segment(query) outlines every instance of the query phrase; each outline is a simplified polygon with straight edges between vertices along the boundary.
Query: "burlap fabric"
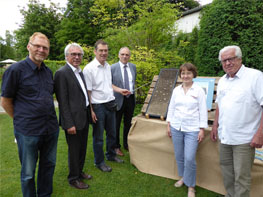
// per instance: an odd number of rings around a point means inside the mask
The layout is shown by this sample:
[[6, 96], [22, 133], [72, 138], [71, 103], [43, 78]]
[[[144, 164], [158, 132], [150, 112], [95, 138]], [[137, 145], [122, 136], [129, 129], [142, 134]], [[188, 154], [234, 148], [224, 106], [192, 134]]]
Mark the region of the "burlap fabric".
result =
[[[166, 130], [167, 122], [156, 119], [147, 119], [143, 116], [138, 116], [133, 118], [133, 123], [129, 133], [128, 140], [130, 156], [130, 161], [142, 172], [172, 179], [178, 179], [176, 162], [175, 160], [172, 141], [166, 134]], [[197, 153], [197, 178], [196, 182], [198, 186], [221, 194], [225, 194], [219, 163], [219, 157], [218, 144], [211, 141], [209, 137], [209, 130], [206, 130], [204, 141], [199, 145]], [[252, 176], [251, 197], [263, 197], [263, 161], [255, 160], [252, 172]]]

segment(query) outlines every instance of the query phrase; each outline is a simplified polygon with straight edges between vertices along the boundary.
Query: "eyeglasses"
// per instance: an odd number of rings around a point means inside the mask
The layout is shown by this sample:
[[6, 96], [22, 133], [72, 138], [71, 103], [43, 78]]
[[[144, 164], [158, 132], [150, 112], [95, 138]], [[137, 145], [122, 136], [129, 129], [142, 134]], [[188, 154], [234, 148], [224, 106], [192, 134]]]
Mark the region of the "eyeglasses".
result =
[[34, 44], [30, 42], [30, 44], [34, 47], [38, 49], [42, 49], [41, 48], [45, 51], [48, 51], [50, 49], [47, 47], [43, 46], [35, 44]]
[[131, 55], [128, 54], [122, 53], [119, 55], [123, 56], [127, 56], [127, 57]]
[[83, 54], [81, 53], [68, 53], [73, 57], [77, 57], [75, 56], [82, 57], [83, 57]]
[[238, 57], [236, 56], [223, 60], [221, 60], [221, 63], [224, 64], [228, 61], [231, 63], [235, 62], [233, 61]]

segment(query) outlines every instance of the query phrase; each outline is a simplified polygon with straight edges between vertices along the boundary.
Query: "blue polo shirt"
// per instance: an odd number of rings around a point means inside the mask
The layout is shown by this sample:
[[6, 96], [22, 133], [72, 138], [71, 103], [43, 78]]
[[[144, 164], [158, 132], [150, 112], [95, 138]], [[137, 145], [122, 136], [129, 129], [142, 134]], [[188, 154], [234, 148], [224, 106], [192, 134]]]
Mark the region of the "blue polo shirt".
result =
[[35, 136], [51, 134], [58, 131], [58, 124], [54, 106], [53, 97], [53, 78], [52, 71], [42, 63], [40, 70], [32, 61], [28, 56], [26, 59], [12, 65], [4, 72], [2, 80], [2, 92], [1, 96], [8, 98], [13, 98], [14, 110], [14, 117], [13, 122], [15, 130], [27, 136]]

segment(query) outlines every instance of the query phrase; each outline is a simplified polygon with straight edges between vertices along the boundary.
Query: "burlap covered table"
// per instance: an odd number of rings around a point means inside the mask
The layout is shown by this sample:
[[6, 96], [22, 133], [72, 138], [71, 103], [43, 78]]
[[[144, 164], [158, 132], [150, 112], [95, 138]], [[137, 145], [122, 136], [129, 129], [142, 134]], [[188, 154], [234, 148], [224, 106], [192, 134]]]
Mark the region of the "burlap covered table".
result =
[[[166, 131], [167, 122], [156, 119], [147, 119], [143, 116], [137, 116], [133, 118], [133, 123], [128, 136], [128, 140], [130, 156], [130, 161], [142, 172], [172, 179], [179, 179], [177, 172], [177, 168], [173, 148], [172, 140], [167, 136]], [[218, 144], [211, 141], [209, 137], [209, 130], [206, 130], [204, 141], [199, 145], [197, 153], [197, 178], [196, 182], [198, 186], [221, 194], [225, 194], [219, 163], [219, 157]], [[252, 171], [252, 178], [251, 197], [263, 197], [263, 161], [255, 160]]]

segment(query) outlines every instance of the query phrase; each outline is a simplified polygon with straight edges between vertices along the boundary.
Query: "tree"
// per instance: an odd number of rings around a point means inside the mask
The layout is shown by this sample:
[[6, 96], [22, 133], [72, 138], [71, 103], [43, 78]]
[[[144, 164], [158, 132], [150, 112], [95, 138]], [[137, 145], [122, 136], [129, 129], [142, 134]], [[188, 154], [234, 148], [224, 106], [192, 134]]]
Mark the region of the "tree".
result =
[[174, 47], [180, 56], [184, 58], [187, 62], [190, 62], [196, 65], [196, 62], [195, 57], [197, 52], [198, 42], [198, 34], [199, 30], [196, 26], [192, 31], [191, 33], [184, 33], [180, 31], [175, 37], [172, 47]]
[[204, 75], [209, 75], [213, 76], [222, 75], [223, 71], [220, 63], [218, 60], [218, 54], [220, 49], [228, 45], [239, 45], [243, 53], [243, 62], [246, 66], [263, 70], [263, 18], [263, 0], [235, 0], [231, 1], [227, 0], [214, 0], [213, 3], [206, 7], [203, 11], [200, 23], [200, 30], [198, 42], [197, 59], [199, 72]]
[[134, 9], [138, 16], [138, 21], [128, 27], [120, 29], [108, 29], [108, 35], [106, 39], [109, 43], [111, 48], [116, 54], [121, 46], [128, 46], [133, 49], [138, 46], [145, 47], [150, 50], [151, 49], [158, 51], [166, 46], [171, 40], [175, 32], [174, 24], [176, 20], [179, 15], [179, 12], [175, 5], [168, 2], [164, 0], [145, 0], [142, 2], [138, 2], [134, 5]]
[[26, 48], [29, 38], [34, 32], [40, 32], [45, 34], [49, 38], [51, 46], [50, 47], [50, 52], [49, 59], [57, 59], [59, 54], [57, 41], [55, 37], [55, 33], [58, 29], [60, 22], [61, 18], [61, 14], [59, 13], [60, 9], [54, 3], [50, 2], [50, 7], [46, 8], [44, 4], [40, 4], [39, 0], [29, 0], [28, 7], [28, 9], [22, 8], [20, 11], [23, 16], [23, 23], [18, 30], [15, 31], [15, 35], [17, 43], [16, 46], [18, 50], [19, 55], [22, 57], [27, 56], [28, 52]]
[[14, 36], [7, 30], [5, 35], [6, 39], [2, 39], [4, 38], [0, 37], [0, 60], [9, 59], [16, 59], [16, 52], [14, 46]]
[[99, 37], [98, 33], [99, 33], [100, 29], [95, 25], [92, 22], [94, 15], [91, 11], [90, 9], [92, 6], [94, 2], [93, 0], [69, 0], [67, 6], [63, 19], [61, 23], [59, 31], [55, 35], [58, 41], [59, 45], [64, 46], [59, 51], [63, 52], [64, 47], [71, 41], [80, 43], [88, 45], [93, 45]]
[[177, 4], [180, 3], [183, 5], [180, 7], [181, 12], [182, 11], [184, 11], [195, 8], [196, 7], [200, 6], [199, 2], [194, 0], [167, 0], [171, 3]]

